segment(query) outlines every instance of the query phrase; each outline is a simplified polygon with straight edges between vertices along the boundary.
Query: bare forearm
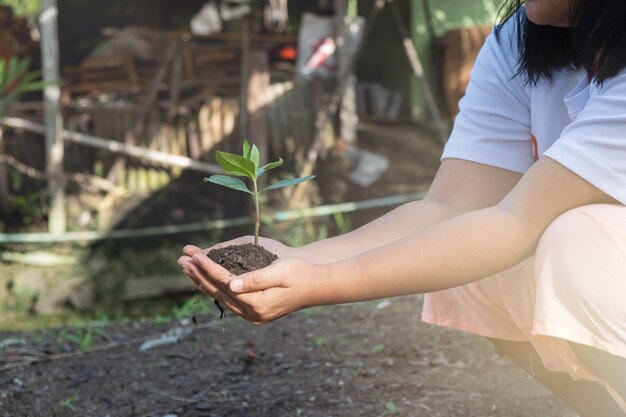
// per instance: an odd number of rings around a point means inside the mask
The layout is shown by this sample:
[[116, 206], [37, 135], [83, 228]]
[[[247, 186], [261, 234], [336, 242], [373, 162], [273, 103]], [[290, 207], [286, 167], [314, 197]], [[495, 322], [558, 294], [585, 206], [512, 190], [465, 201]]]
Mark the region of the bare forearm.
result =
[[482, 278], [503, 270], [530, 255], [540, 233], [523, 229], [515, 217], [496, 207], [466, 214], [421, 232], [346, 260], [329, 265], [326, 269], [324, 303], [341, 303], [408, 294], [429, 292], [456, 286]]
[[414, 233], [446, 220], [459, 214], [459, 210], [428, 200], [423, 200], [409, 203], [397, 208], [383, 216], [353, 231], [343, 235], [315, 242], [298, 249], [300, 256], [314, 263], [327, 263], [342, 260], [384, 245], [403, 238]]

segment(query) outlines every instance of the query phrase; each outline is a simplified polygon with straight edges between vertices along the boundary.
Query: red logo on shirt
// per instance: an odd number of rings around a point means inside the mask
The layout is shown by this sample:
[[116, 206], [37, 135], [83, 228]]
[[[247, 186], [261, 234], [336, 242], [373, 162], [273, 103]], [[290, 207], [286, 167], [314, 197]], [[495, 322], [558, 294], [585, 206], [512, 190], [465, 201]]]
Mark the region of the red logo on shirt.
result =
[[538, 151], [538, 146], [537, 141], [534, 135], [531, 134], [531, 140], [533, 156], [533, 160], [536, 162], [539, 158]]

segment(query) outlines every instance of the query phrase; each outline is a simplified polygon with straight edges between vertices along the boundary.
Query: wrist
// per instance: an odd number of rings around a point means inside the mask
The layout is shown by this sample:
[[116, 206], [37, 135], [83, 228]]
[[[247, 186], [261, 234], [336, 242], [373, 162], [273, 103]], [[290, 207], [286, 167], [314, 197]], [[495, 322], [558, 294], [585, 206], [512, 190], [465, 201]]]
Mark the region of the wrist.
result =
[[292, 248], [293, 252], [291, 253], [295, 256], [305, 260], [311, 263], [316, 264], [321, 263], [319, 256], [317, 256], [314, 249], [311, 245], [312, 244], [308, 244], [304, 246], [296, 247]]
[[314, 273], [311, 282], [312, 287], [311, 292], [315, 301], [313, 305], [326, 305], [335, 304], [335, 292], [333, 274], [333, 264], [325, 263], [318, 264], [313, 264]]

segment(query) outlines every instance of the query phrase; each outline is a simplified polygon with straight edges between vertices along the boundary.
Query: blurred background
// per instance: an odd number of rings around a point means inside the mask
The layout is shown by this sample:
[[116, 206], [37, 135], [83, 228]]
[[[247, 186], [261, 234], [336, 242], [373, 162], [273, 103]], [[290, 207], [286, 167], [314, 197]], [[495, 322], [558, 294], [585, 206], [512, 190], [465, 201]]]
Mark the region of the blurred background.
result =
[[66, 323], [97, 315], [124, 316], [168, 314], [185, 303], [194, 289], [175, 264], [183, 244], [204, 246], [252, 232], [250, 203], [241, 194], [202, 182], [203, 177], [221, 171], [215, 164], [215, 150], [239, 152], [245, 138], [259, 146], [265, 162], [283, 158], [287, 163], [266, 181], [315, 173], [316, 180], [265, 197], [263, 234], [295, 246], [351, 230], [402, 203], [421, 197], [432, 179], [476, 55], [496, 19], [500, 0], [291, 1], [123, 0], [0, 0], [0, 118], [0, 327], [14, 328], [18, 317], [30, 317], [29, 323]]

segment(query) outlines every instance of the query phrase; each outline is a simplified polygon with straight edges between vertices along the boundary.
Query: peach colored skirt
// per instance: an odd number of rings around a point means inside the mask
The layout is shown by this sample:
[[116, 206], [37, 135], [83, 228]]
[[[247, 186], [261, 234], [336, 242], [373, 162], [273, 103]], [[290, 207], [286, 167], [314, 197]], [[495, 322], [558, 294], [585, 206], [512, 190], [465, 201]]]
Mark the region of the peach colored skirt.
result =
[[597, 204], [581, 207], [564, 213], [547, 228], [540, 241], [534, 257], [493, 276], [459, 287], [427, 294], [425, 298], [422, 319], [426, 322], [462, 330], [493, 338], [532, 343], [546, 368], [553, 371], [566, 372], [573, 378], [595, 381], [603, 385], [626, 413], [626, 401], [609, 384], [586, 367], [573, 352], [568, 341], [591, 346], [626, 359], [626, 206]]

